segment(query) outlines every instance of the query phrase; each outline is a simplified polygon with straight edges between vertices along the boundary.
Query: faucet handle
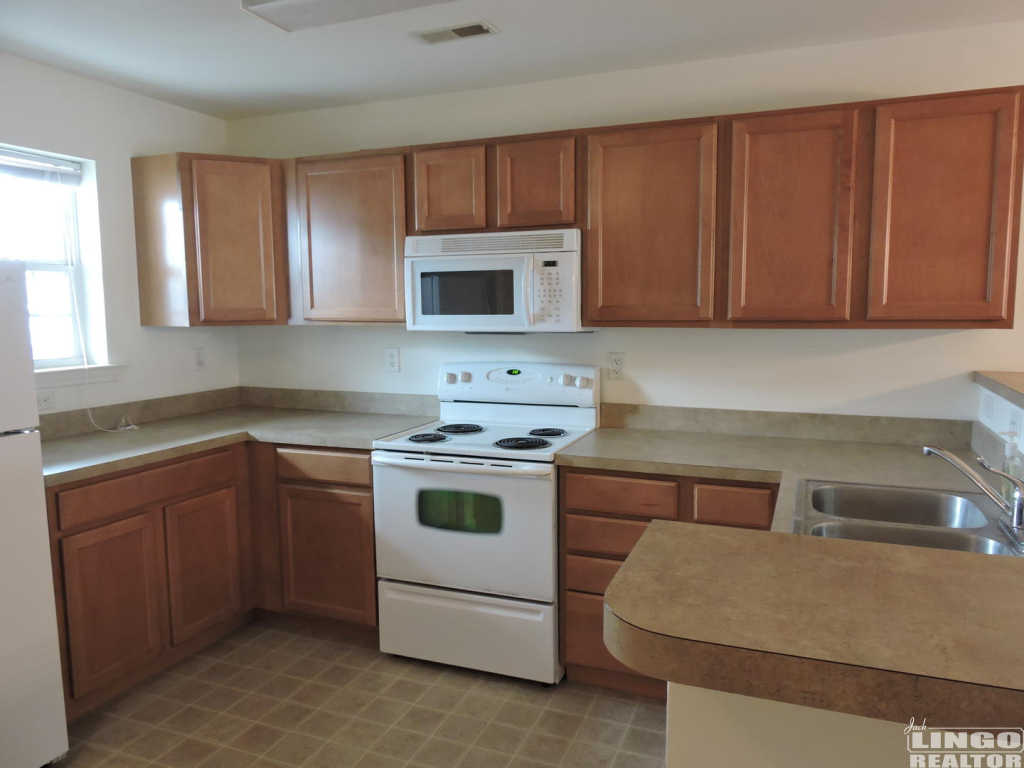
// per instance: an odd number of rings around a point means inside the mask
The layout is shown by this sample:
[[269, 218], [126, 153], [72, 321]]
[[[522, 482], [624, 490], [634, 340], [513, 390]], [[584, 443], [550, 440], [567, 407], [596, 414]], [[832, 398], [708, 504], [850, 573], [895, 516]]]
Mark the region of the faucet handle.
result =
[[986, 470], [1010, 483], [1014, 489], [1013, 498], [1018, 499], [1024, 498], [1024, 481], [1012, 475], [992, 467], [983, 457], [978, 456], [977, 461], [980, 466]]

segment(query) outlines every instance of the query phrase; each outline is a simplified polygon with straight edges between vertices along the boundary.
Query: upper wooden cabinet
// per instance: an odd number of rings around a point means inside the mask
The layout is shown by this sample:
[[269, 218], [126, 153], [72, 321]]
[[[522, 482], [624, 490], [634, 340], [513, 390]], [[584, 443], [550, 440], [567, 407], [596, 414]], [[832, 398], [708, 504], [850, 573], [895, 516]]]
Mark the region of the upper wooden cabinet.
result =
[[588, 136], [588, 221], [586, 241], [586, 320], [595, 325], [689, 323], [711, 319], [715, 232], [717, 123], [704, 122], [592, 134]]
[[496, 150], [497, 164], [497, 226], [502, 227], [535, 226], [569, 224], [575, 222], [575, 140], [571, 137], [497, 144]]
[[392, 321], [405, 319], [404, 299], [405, 181], [404, 158], [401, 154], [297, 163], [297, 172], [301, 269], [303, 285], [303, 317], [309, 320]]
[[877, 108], [868, 315], [871, 320], [1000, 320], [1008, 316], [1019, 212], [1019, 90], [882, 104]]
[[416, 229], [421, 231], [484, 228], [487, 224], [486, 197], [486, 148], [482, 145], [417, 151], [413, 153], [414, 172]]
[[731, 231], [729, 245], [729, 320], [840, 321], [850, 319], [853, 248], [852, 228], [857, 109], [762, 116], [736, 120], [732, 125]]
[[282, 179], [280, 162], [266, 159], [180, 154], [132, 158], [137, 253], [139, 266], [141, 324], [157, 326], [231, 325], [284, 323], [287, 319], [287, 270]]

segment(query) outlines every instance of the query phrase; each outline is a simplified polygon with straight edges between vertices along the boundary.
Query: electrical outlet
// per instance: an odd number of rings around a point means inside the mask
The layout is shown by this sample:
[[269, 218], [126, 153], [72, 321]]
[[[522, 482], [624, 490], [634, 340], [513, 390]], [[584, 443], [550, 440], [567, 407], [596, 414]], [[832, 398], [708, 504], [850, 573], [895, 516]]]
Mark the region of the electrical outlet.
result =
[[608, 364], [606, 370], [608, 380], [622, 380], [625, 378], [624, 373], [626, 354], [621, 352], [610, 352], [607, 356]]
[[194, 355], [194, 371], [201, 372], [206, 370], [205, 348], [201, 347], [196, 347], [193, 349]]
[[1010, 408], [1009, 425], [1009, 430], [1015, 433], [1019, 436], [1021, 433], [1022, 411], [1014, 408]]
[[54, 390], [50, 389], [44, 389], [42, 390], [37, 390], [37, 408], [40, 413], [54, 410], [56, 406], [56, 398]]
[[400, 350], [397, 348], [389, 348], [385, 350], [385, 372], [397, 373], [400, 372]]

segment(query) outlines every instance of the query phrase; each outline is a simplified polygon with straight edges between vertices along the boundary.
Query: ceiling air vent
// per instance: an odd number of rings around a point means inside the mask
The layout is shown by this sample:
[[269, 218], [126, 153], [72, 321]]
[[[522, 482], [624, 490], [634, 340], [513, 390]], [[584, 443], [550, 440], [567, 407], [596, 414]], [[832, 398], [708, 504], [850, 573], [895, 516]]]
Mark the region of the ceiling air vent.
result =
[[427, 44], [432, 44], [497, 33], [497, 29], [488, 22], [483, 21], [447, 28], [413, 33]]

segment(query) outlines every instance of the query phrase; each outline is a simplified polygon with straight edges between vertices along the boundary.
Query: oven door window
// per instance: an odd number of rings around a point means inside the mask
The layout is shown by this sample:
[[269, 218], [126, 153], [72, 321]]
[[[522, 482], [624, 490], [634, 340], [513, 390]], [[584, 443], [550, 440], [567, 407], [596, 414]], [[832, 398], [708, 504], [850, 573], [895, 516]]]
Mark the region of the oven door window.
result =
[[436, 271], [420, 273], [421, 311], [422, 315], [490, 316], [515, 315], [514, 269], [492, 269], [490, 270]]
[[481, 534], [497, 534], [502, 530], [503, 512], [501, 498], [492, 495], [452, 490], [431, 489], [419, 491], [417, 505], [419, 523], [424, 526], [439, 529]]

